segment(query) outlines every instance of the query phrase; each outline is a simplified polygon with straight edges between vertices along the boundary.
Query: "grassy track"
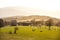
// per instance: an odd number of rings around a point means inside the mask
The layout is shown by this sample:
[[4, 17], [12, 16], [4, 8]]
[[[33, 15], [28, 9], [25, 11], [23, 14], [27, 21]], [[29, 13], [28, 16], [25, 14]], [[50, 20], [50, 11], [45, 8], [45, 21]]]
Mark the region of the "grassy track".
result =
[[[41, 30], [39, 27], [35, 27], [25, 26], [16, 26], [20, 29], [17, 30], [17, 34], [14, 34], [14, 27], [12, 26], [10, 27], [4, 27], [0, 29], [0, 40], [60, 40], [60, 28], [58, 27], [53, 26], [50, 31], [49, 29], [48, 31], [48, 27], [42, 26]], [[9, 31], [13, 32], [11, 33], [13, 34], [9, 34]], [[31, 31], [34, 30], [36, 31]], [[41, 33], [41, 31], [42, 31], [42, 32]]]

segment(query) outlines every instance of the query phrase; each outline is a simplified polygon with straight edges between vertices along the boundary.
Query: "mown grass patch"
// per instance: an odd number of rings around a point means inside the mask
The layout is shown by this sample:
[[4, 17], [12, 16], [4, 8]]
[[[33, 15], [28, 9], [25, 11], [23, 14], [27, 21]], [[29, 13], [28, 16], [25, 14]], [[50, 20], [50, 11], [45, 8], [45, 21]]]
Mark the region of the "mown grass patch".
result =
[[[59, 37], [60, 33], [60, 28], [58, 27], [52, 26], [50, 31], [49, 29], [48, 31], [48, 27], [42, 26], [40, 30], [40, 27], [36, 27], [26, 26], [12, 26], [10, 27], [5, 27], [1, 28], [0, 33], [1, 31], [0, 36], [0, 40], [60, 40], [60, 35]], [[17, 27], [18, 27], [17, 34], [14, 34], [14, 28]], [[10, 30], [12, 33], [13, 34], [9, 34]], [[33, 30], [35, 31], [32, 31]], [[41, 31], [43, 32], [40, 32]]]

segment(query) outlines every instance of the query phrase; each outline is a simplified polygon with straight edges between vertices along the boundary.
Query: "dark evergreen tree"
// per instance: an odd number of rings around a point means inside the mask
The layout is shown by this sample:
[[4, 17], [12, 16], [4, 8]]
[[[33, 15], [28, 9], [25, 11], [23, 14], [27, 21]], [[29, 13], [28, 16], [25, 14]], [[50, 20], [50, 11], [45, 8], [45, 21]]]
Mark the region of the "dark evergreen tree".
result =
[[11, 26], [16, 26], [17, 25], [17, 21], [15, 20], [11, 20]]
[[3, 19], [0, 19], [0, 28], [4, 26], [4, 23]]

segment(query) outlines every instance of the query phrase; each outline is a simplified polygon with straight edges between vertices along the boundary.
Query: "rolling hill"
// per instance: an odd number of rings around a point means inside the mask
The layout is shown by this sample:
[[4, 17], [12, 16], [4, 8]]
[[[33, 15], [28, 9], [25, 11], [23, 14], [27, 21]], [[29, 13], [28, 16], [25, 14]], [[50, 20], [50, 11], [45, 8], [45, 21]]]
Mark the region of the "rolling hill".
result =
[[5, 21], [17, 20], [17, 22], [28, 22], [26, 21], [31, 22], [31, 20], [35, 19], [35, 21], [42, 21], [46, 22], [47, 20], [51, 18], [52, 19], [54, 24], [58, 23], [59, 21], [60, 23], [60, 19], [54, 18], [47, 16], [42, 16], [36, 15], [33, 15], [29, 16], [15, 16], [3, 18], [4, 22]]

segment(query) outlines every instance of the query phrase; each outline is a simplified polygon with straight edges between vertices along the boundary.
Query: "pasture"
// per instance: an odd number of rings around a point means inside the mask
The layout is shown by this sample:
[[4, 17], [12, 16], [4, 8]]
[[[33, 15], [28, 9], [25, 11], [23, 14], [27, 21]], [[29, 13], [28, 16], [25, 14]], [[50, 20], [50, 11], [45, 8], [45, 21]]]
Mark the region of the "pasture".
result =
[[[53, 26], [52, 25], [51, 30], [50, 29], [49, 31], [47, 26], [43, 26], [40, 28], [41, 27], [37, 27], [25, 26], [9, 26], [1, 28], [0, 29], [0, 40], [60, 40], [60, 27]], [[18, 27], [17, 34], [14, 34], [14, 28], [17, 27]], [[9, 32], [12, 32], [10, 35]]]

